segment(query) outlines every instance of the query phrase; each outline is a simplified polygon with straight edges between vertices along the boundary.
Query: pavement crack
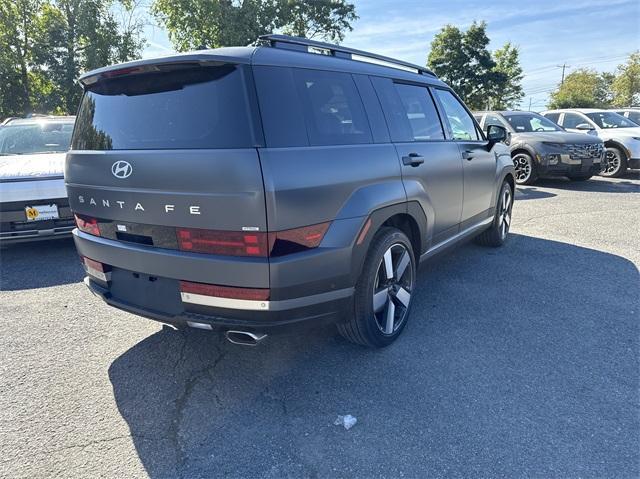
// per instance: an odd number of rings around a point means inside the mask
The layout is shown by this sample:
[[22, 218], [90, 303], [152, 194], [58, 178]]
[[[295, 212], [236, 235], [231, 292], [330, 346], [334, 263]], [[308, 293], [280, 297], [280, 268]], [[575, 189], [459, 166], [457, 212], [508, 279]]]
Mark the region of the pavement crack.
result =
[[[189, 376], [185, 381], [182, 393], [175, 399], [175, 410], [169, 428], [168, 435], [176, 454], [176, 472], [179, 477], [183, 477], [182, 471], [186, 463], [186, 454], [180, 439], [180, 428], [183, 421], [186, 407], [193, 392], [200, 381], [205, 377], [213, 378], [213, 372], [218, 365], [226, 356], [226, 352], [219, 352], [217, 358], [207, 367], [192, 371]], [[184, 347], [180, 354], [180, 358], [176, 363], [183, 361], [185, 352]]]

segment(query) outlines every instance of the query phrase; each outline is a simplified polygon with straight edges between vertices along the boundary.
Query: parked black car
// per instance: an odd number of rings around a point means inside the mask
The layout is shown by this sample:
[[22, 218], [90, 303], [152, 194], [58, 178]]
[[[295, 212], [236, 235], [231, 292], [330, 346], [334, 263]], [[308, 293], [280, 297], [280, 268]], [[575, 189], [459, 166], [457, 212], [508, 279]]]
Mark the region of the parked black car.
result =
[[501, 246], [507, 238], [514, 192], [514, 170], [502, 127], [493, 127], [486, 137], [455, 93], [426, 68], [340, 46], [273, 34], [262, 38], [262, 46], [208, 50], [104, 68], [82, 75], [83, 97], [64, 175], [78, 227], [73, 236], [88, 273], [86, 284], [112, 306], [177, 326], [224, 330], [232, 342], [255, 345], [273, 327], [306, 321], [335, 320], [341, 333], [355, 343], [376, 347], [389, 345], [405, 327], [415, 290], [417, 263], [466, 238], [475, 236], [484, 245]]
[[490, 125], [497, 125], [506, 128], [510, 134], [509, 144], [514, 164], [517, 184], [529, 185], [542, 177], [565, 176], [572, 180], [580, 181], [586, 180], [599, 173], [604, 159], [604, 143], [598, 138], [575, 133], [570, 133], [548, 119], [536, 113], [519, 111], [487, 111], [473, 113], [485, 132]]

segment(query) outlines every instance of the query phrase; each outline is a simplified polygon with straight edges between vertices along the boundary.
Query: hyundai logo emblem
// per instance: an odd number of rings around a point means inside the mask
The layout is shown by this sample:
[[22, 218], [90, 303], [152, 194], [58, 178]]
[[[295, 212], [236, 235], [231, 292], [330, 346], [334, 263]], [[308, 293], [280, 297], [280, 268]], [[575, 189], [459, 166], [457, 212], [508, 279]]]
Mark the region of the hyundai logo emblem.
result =
[[126, 161], [117, 161], [113, 164], [111, 169], [113, 175], [117, 178], [124, 179], [128, 177], [132, 174], [132, 168], [131, 164]]

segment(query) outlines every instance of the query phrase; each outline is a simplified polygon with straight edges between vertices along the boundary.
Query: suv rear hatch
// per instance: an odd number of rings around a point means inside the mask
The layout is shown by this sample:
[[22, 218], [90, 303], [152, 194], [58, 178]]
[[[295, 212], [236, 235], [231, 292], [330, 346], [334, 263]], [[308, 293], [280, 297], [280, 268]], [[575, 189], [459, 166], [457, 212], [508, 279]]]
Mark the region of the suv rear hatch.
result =
[[[250, 67], [241, 63], [225, 63], [223, 58], [201, 55], [195, 58], [176, 56], [157, 63], [140, 62], [139, 66], [100, 70], [95, 75], [83, 78], [85, 91], [78, 114], [72, 144], [65, 166], [65, 176], [71, 207], [81, 218], [96, 222], [101, 237], [137, 248], [138, 253], [181, 255], [185, 261], [184, 272], [174, 278], [230, 285], [243, 282], [245, 286], [268, 287], [268, 260], [261, 258], [223, 256], [215, 248], [206, 256], [190, 242], [200, 229], [222, 233], [267, 230], [263, 182], [257, 147], [263, 144]], [[241, 281], [237, 274], [229, 274], [229, 266], [234, 262], [254, 262], [251, 277]], [[112, 255], [111, 262], [122, 268], [130, 266], [131, 255]], [[141, 271], [150, 274], [168, 273], [166, 269], [153, 267], [157, 271]], [[202, 269], [185, 266], [197, 264], [198, 256], [202, 257]], [[169, 253], [166, 249], [183, 250]]]

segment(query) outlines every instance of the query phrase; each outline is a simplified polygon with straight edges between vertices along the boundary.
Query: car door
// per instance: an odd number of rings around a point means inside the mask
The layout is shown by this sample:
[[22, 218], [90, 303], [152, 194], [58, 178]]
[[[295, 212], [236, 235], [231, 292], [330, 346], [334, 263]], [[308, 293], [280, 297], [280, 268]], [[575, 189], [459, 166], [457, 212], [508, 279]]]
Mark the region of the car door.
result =
[[461, 219], [461, 229], [471, 226], [493, 215], [491, 202], [494, 195], [497, 159], [493, 151], [489, 150], [489, 142], [485, 140], [483, 136], [470, 113], [457, 97], [449, 90], [434, 87], [433, 92], [437, 98], [448, 128], [450, 139], [458, 146], [460, 154], [463, 160], [463, 203]]
[[402, 177], [409, 201], [417, 199], [433, 223], [431, 244], [437, 244], [456, 234], [458, 230], [462, 210], [463, 186], [462, 160], [457, 145], [447, 140], [444, 131], [444, 125], [440, 117], [429, 89], [426, 85], [394, 81], [388, 78], [371, 77], [382, 106], [389, 128], [391, 138], [396, 148], [401, 165]]

